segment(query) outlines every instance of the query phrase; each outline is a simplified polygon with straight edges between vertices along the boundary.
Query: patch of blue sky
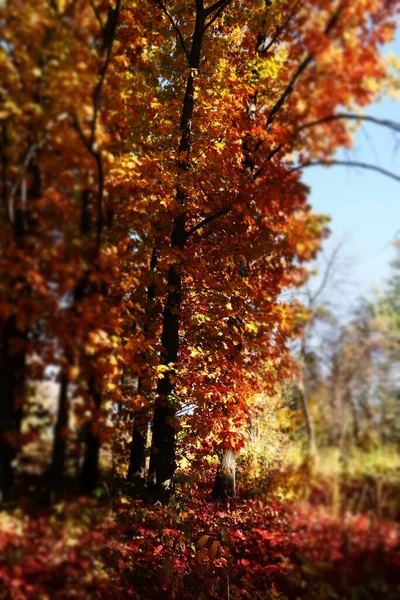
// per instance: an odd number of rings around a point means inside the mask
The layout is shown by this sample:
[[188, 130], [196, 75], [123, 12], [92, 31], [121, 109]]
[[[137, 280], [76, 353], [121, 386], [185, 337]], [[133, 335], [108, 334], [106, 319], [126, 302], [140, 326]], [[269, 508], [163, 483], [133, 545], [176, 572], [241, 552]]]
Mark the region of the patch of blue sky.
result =
[[[368, 296], [373, 288], [382, 289], [390, 275], [390, 263], [394, 256], [393, 242], [400, 231], [400, 183], [375, 172], [354, 168], [339, 166], [330, 167], [312, 167], [304, 170], [303, 181], [311, 188], [310, 201], [315, 211], [330, 215], [332, 233], [329, 240], [325, 243], [325, 250], [328, 255], [339, 243], [343, 242], [342, 257], [348, 257], [346, 277], [348, 281], [345, 294], [347, 303], [354, 306], [358, 296]], [[339, 151], [335, 157], [339, 160], [352, 160], [373, 164], [400, 175], [400, 135], [379, 126], [365, 123], [356, 134], [354, 148], [350, 151]], [[386, 98], [380, 102], [366, 108], [364, 113], [381, 119], [387, 119], [400, 122], [400, 103]], [[400, 55], [400, 30], [395, 41], [385, 51], [390, 51]]]

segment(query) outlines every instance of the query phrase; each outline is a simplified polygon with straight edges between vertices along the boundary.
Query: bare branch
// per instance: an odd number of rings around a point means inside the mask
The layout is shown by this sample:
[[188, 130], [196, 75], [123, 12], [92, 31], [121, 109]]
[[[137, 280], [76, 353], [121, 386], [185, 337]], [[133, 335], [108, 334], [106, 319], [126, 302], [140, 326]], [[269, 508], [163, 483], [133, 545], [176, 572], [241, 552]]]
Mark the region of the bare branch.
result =
[[272, 253], [269, 251], [264, 253], [250, 262], [250, 267], [251, 267], [258, 262], [259, 262], [264, 258], [267, 256], [268, 256]]
[[324, 291], [327, 285], [331, 275], [331, 273], [337, 261], [338, 254], [340, 253], [342, 248], [342, 244], [337, 244], [333, 251], [329, 257], [322, 280], [316, 291], [313, 293], [309, 290], [309, 307], [314, 310], [316, 302], [320, 296]]
[[317, 166], [343, 166], [356, 167], [377, 172], [395, 180], [400, 182], [400, 176], [392, 172], [372, 164], [355, 161], [345, 160], [317, 160], [305, 163], [291, 169], [288, 173], [289, 174], [296, 172], [308, 167]]
[[177, 35], [180, 42], [182, 48], [189, 61], [190, 59], [190, 55], [185, 43], [184, 39], [180, 30], [174, 19], [166, 7], [161, 1], [162, 0], [154, 0], [154, 1], [161, 9], [167, 17], [169, 20]]
[[[339, 120], [346, 120], [365, 121], [393, 130], [391, 131], [400, 132], [400, 123], [391, 120], [381, 119], [371, 116], [354, 113], [337, 113], [337, 114], [324, 117], [299, 126], [293, 135], [295, 139], [301, 131], [323, 124], [333, 122]], [[269, 162], [284, 146], [284, 144], [278, 144], [267, 156], [264, 162]], [[254, 179], [257, 179], [263, 172], [262, 166], [255, 174]]]
[[298, 127], [295, 133], [295, 135], [306, 129], [323, 124], [331, 122], [338, 120], [348, 120], [365, 121], [373, 123], [380, 126], [386, 127], [396, 132], [400, 132], [400, 123], [395, 122], [390, 120], [382, 119], [377, 118], [372, 116], [356, 114], [357, 113], [339, 113], [327, 116], [317, 120], [306, 123]]
[[186, 233], [186, 240], [193, 234], [201, 228], [219, 217], [224, 215], [231, 211], [231, 207], [227, 207], [220, 210], [210, 215], [193, 227]]

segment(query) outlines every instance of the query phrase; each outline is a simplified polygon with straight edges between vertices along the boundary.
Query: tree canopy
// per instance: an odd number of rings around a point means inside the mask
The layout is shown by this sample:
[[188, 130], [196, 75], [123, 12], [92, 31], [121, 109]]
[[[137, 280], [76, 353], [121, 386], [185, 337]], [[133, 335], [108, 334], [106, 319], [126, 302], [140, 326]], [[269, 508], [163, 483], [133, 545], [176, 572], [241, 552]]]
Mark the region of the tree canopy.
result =
[[87, 492], [98, 484], [100, 446], [118, 443], [125, 455], [130, 444], [130, 478], [144, 482], [148, 423], [152, 422], [152, 441], [148, 483], [151, 494], [167, 502], [173, 495], [177, 459], [202, 461], [206, 455], [242, 448], [246, 423], [251, 419], [254, 394], [273, 392], [292, 367], [286, 344], [295, 333], [299, 307], [285, 302], [282, 293], [305, 282], [305, 263], [315, 256], [327, 231], [327, 218], [312, 212], [301, 176], [302, 169], [316, 164], [333, 164], [336, 149], [351, 146], [354, 127], [365, 118], [398, 131], [398, 124], [365, 117], [362, 109], [386, 91], [392, 70], [382, 59], [381, 46], [393, 38], [399, 2], [330, 0], [244, 2], [221, 0], [214, 3], [171, 1], [32, 1], [22, 9], [19, 0], [9, 0], [2, 5], [0, 16], [2, 80], [1, 95], [1, 259], [0, 263], [1, 367], [1, 485], [4, 499], [13, 493], [14, 457], [40, 434], [40, 424], [26, 432], [23, 427], [35, 384], [56, 378], [59, 384], [52, 450], [48, 459], [48, 485], [52, 493], [60, 493], [68, 455], [81, 454], [80, 482]]
[[[6, 0], [0, 2], [0, 500], [0, 597], [21, 600], [32, 598], [263, 598], [367, 598], [391, 600], [400, 596], [394, 573], [399, 564], [400, 528], [378, 518], [399, 519], [398, 447], [399, 258], [393, 263], [393, 278], [379, 298], [360, 302], [346, 324], [339, 321], [321, 296], [330, 273], [322, 274], [321, 286], [302, 303], [294, 292], [308, 281], [311, 266], [329, 233], [329, 217], [314, 213], [302, 175], [305, 168], [355, 166], [400, 181], [400, 175], [385, 166], [336, 159], [336, 150], [351, 148], [356, 129], [365, 123], [399, 132], [400, 124], [368, 115], [366, 107], [398, 87], [398, 60], [384, 58], [383, 46], [393, 40], [400, 10], [397, 0]], [[327, 339], [315, 339], [315, 329], [323, 323]], [[240, 497], [235, 499], [237, 479], [243, 483]]]

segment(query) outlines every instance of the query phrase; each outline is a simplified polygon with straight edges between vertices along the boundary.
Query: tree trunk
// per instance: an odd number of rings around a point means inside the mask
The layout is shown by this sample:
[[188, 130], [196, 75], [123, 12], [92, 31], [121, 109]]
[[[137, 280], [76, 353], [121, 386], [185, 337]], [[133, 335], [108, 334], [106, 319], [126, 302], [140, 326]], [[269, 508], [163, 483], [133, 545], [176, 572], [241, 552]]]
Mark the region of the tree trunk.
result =
[[[182, 261], [170, 265], [168, 276], [168, 294], [163, 316], [163, 326], [161, 342], [163, 347], [161, 363], [168, 367], [157, 383], [157, 398], [154, 411], [153, 430], [149, 475], [149, 487], [153, 496], [165, 503], [169, 502], [174, 496], [175, 446], [175, 410], [172, 396], [175, 388], [175, 370], [178, 357], [180, 319], [179, 314], [182, 292]], [[185, 225], [186, 217], [185, 213], [186, 193], [181, 183], [181, 178], [187, 175], [190, 165], [191, 126], [194, 106], [194, 76], [199, 72], [200, 60], [206, 14], [202, 0], [196, 0], [196, 17], [190, 53], [188, 59], [190, 68], [183, 103], [180, 128], [181, 134], [178, 157], [178, 182], [176, 192], [176, 198], [181, 211], [174, 220], [171, 238], [171, 249], [180, 251], [184, 248], [186, 237]]]
[[11, 315], [6, 321], [3, 326], [0, 353], [0, 391], [1, 395], [0, 410], [0, 489], [3, 502], [12, 499], [14, 491], [14, 480], [15, 476], [13, 462], [17, 455], [18, 449], [18, 438], [20, 430], [25, 391], [26, 377], [25, 369], [26, 363], [26, 352], [25, 348], [26, 334], [17, 328], [16, 315]]
[[137, 485], [141, 486], [145, 484], [145, 473], [146, 451], [148, 435], [148, 420], [147, 411], [143, 409], [139, 411], [135, 411], [130, 452], [130, 457], [127, 478], [128, 481]]
[[[175, 372], [174, 368], [169, 368], [159, 380], [157, 387], [157, 399], [154, 412], [152, 443], [149, 474], [149, 487], [153, 496], [165, 503], [172, 499], [174, 492], [173, 478], [175, 469], [175, 428], [174, 424], [175, 414], [172, 395], [175, 388], [174, 377]], [[169, 290], [163, 318], [163, 329], [161, 342], [164, 349], [162, 363], [167, 366], [171, 364], [176, 365], [178, 356], [179, 340], [179, 313], [182, 290], [180, 269], [176, 266], [171, 266], [169, 270], [168, 285]], [[183, 214], [175, 219], [171, 247], [182, 249], [185, 241], [185, 220]]]
[[[127, 477], [128, 481], [141, 487], [145, 487], [146, 449], [147, 445], [149, 420], [147, 406], [139, 410], [135, 411], [134, 415], [130, 453], [130, 457]], [[156, 296], [156, 285], [153, 278], [157, 266], [159, 255], [158, 247], [153, 249], [150, 265], [150, 282], [148, 288], [145, 316], [144, 335], [146, 340], [148, 340], [152, 330], [154, 303]], [[145, 393], [144, 394], [151, 392], [151, 384], [145, 387], [142, 375], [138, 379], [137, 394]], [[146, 367], [147, 365], [147, 353], [144, 353], [143, 360]]]
[[61, 376], [57, 418], [54, 431], [54, 438], [52, 456], [52, 460], [49, 475], [49, 485], [50, 493], [54, 493], [57, 497], [61, 493], [64, 480], [66, 449], [67, 444], [66, 437], [66, 429], [68, 425], [69, 416], [68, 411], [68, 386], [69, 382], [67, 374], [64, 369]]
[[314, 423], [310, 411], [307, 397], [302, 377], [298, 384], [298, 388], [301, 399], [303, 410], [306, 427], [308, 442], [308, 451], [309, 455], [314, 456], [317, 454], [317, 450]]
[[308, 454], [314, 457], [317, 453], [315, 430], [313, 419], [309, 408], [307, 392], [304, 383], [304, 374], [307, 363], [306, 331], [305, 333], [304, 331], [301, 339], [300, 358], [300, 375], [297, 388], [301, 398], [307, 434], [308, 442]]
[[212, 492], [212, 497], [214, 501], [220, 500], [221, 501], [225, 501], [229, 498], [234, 498], [236, 491], [235, 485], [236, 479], [236, 457], [234, 451], [230, 449], [225, 451], [222, 457], [221, 462], [218, 468]]
[[80, 480], [80, 487], [83, 493], [91, 493], [99, 483], [99, 466], [100, 444], [99, 433], [98, 429], [102, 395], [100, 388], [96, 383], [96, 377], [92, 373], [89, 383], [89, 391], [94, 405], [91, 422], [87, 424], [85, 435], [85, 447], [84, 458]]
[[[14, 493], [14, 481], [15, 475], [13, 462], [17, 455], [20, 442], [19, 438], [26, 390], [26, 342], [28, 333], [27, 329], [19, 329], [17, 315], [12, 313], [5, 321], [0, 329], [0, 454], [0, 493], [4, 501], [11, 499]], [[20, 185], [21, 193], [21, 201], [16, 203], [14, 207], [14, 220], [12, 224], [16, 245], [20, 252], [25, 252], [25, 236], [29, 229], [31, 234], [34, 230], [35, 221], [32, 215], [31, 202], [40, 198], [41, 194], [41, 180], [40, 171], [36, 163], [31, 159], [25, 168], [23, 180]], [[19, 285], [18, 297], [28, 298], [30, 294], [30, 288], [23, 276], [19, 276], [12, 280], [10, 288]], [[3, 166], [3, 205], [8, 206], [7, 169], [6, 162]], [[25, 188], [26, 202], [26, 207], [22, 201], [22, 186]], [[11, 293], [9, 301], [14, 307], [16, 298]], [[4, 146], [8, 144], [6, 130], [4, 130]]]

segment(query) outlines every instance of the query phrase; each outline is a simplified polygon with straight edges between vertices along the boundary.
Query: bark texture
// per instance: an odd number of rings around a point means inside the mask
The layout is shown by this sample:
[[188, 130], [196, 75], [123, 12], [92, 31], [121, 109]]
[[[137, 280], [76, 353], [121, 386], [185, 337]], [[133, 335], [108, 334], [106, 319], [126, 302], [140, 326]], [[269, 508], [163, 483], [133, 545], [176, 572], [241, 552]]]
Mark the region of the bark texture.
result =
[[147, 412], [143, 411], [135, 411], [130, 452], [130, 456], [127, 477], [128, 481], [137, 485], [144, 485], [145, 481], [146, 455], [148, 432], [148, 419]]
[[[146, 453], [148, 435], [149, 421], [148, 410], [146, 406], [145, 408], [135, 411], [132, 430], [132, 437], [130, 451], [130, 457], [127, 477], [128, 481], [140, 487], [145, 487]], [[146, 308], [145, 315], [144, 336], [147, 341], [151, 335], [154, 317], [154, 306], [157, 293], [156, 285], [154, 278], [159, 256], [159, 250], [154, 247], [151, 258], [149, 274], [150, 282], [148, 287]], [[145, 395], [150, 393], [151, 389], [151, 385], [145, 385], [146, 378], [140, 375], [137, 386], [137, 393]], [[144, 365], [148, 366], [148, 353], [145, 352], [143, 358]]]
[[59, 396], [57, 416], [54, 432], [54, 438], [50, 471], [49, 483], [50, 493], [54, 493], [56, 496], [61, 493], [64, 479], [66, 451], [67, 445], [66, 430], [68, 426], [69, 417], [68, 394], [68, 386], [69, 382], [67, 373], [63, 371], [61, 376]]
[[222, 457], [221, 462], [218, 468], [212, 492], [212, 497], [214, 501], [225, 501], [229, 498], [233, 498], [236, 493], [236, 459], [235, 452], [231, 449], [225, 451]]
[[18, 438], [20, 431], [25, 390], [26, 377], [25, 370], [26, 360], [25, 343], [26, 335], [17, 328], [16, 315], [11, 315], [4, 324], [1, 333], [0, 362], [0, 392], [1, 396], [0, 409], [0, 489], [3, 502], [13, 498], [15, 473], [13, 462], [17, 455], [18, 449]]

